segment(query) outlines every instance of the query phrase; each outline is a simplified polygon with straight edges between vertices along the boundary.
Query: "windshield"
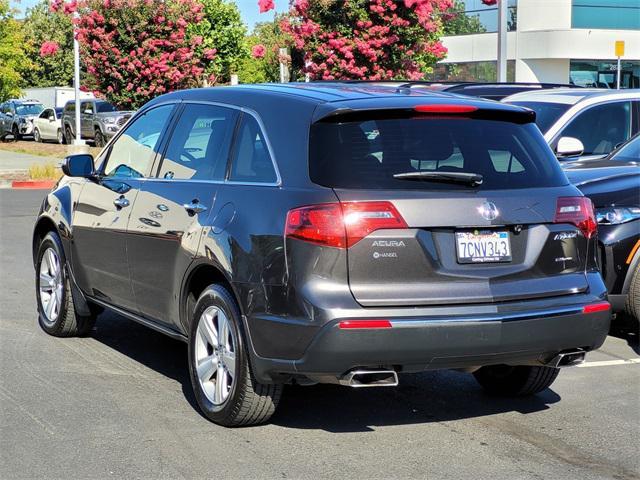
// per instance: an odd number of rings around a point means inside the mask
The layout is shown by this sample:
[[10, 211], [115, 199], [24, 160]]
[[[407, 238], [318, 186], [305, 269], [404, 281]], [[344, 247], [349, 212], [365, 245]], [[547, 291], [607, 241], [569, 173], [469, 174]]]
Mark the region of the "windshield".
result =
[[[414, 117], [410, 118], [375, 118], [346, 122], [320, 122], [312, 125], [310, 141], [310, 178], [317, 184], [334, 188], [373, 189], [486, 189], [505, 189], [558, 186], [565, 184], [566, 180], [555, 158], [534, 124], [523, 125], [494, 120], [455, 118]], [[461, 174], [481, 175], [482, 182], [460, 181]], [[420, 172], [432, 172], [421, 176]]]
[[636, 161], [640, 162], [640, 136], [636, 136], [635, 138], [628, 143], [618, 151], [611, 157], [612, 160], [623, 161]]
[[44, 110], [44, 106], [40, 104], [24, 104], [20, 105], [16, 105], [16, 111], [17, 115], [38, 115]]
[[563, 114], [569, 109], [571, 105], [557, 103], [533, 102], [515, 101], [517, 102], [507, 102], [511, 104], [528, 108], [536, 112], [536, 123], [544, 135], [550, 128], [560, 117]]
[[97, 112], [100, 113], [114, 112], [118, 110], [115, 107], [109, 103], [105, 102], [100, 102], [96, 104], [97, 106]]

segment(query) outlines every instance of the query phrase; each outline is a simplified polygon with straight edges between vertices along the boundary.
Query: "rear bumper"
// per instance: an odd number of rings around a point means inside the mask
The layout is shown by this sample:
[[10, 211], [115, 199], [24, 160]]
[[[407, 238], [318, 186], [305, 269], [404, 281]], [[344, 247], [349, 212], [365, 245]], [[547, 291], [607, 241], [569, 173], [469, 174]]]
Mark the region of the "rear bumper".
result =
[[581, 307], [591, 302], [581, 304], [508, 313], [446, 317], [407, 317], [389, 318], [392, 327], [380, 329], [339, 329], [339, 318], [329, 322], [319, 329], [302, 356], [294, 360], [270, 359], [260, 357], [254, 352], [252, 360], [255, 375], [263, 382], [283, 381], [295, 376], [316, 378], [341, 376], [350, 370], [360, 367], [381, 367], [406, 372], [415, 372], [432, 369], [469, 368], [495, 364], [532, 365], [544, 365], [559, 352], [579, 348], [587, 351], [598, 349], [608, 334], [611, 317], [611, 310], [585, 314]]

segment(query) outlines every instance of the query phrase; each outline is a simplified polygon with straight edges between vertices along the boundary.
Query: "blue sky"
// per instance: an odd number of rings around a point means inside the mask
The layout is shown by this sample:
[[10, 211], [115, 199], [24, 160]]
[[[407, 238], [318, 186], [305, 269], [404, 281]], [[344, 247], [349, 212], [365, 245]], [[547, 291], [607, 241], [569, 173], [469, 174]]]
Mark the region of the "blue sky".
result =
[[[249, 26], [250, 30], [256, 22], [270, 20], [273, 18], [273, 10], [264, 14], [259, 13], [257, 0], [236, 0], [235, 2], [238, 6], [241, 12], [244, 22]], [[38, 0], [12, 0], [11, 4], [23, 12], [28, 8], [38, 2]], [[276, 9], [279, 12], [287, 11], [289, 0], [275, 0]]]

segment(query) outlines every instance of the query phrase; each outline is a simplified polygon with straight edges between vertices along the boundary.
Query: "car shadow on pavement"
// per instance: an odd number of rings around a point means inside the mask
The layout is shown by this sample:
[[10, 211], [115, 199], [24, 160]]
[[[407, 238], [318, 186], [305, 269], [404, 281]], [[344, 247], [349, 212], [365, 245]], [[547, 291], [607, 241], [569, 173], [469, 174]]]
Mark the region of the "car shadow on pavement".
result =
[[[544, 410], [561, 399], [553, 390], [547, 390], [533, 397], [517, 398], [501, 398], [487, 395], [475, 381], [471, 374], [452, 371], [436, 371], [417, 374], [400, 375], [400, 385], [395, 388], [384, 387], [355, 389], [336, 385], [286, 386], [279, 408], [270, 423], [287, 428], [306, 429], [317, 429], [338, 433], [371, 431], [377, 426], [428, 423], [479, 417], [514, 411], [525, 414]], [[185, 398], [195, 410], [199, 412], [189, 379], [187, 360], [187, 345], [122, 317], [112, 314], [104, 314], [99, 317], [91, 337], [137, 362], [180, 383]]]

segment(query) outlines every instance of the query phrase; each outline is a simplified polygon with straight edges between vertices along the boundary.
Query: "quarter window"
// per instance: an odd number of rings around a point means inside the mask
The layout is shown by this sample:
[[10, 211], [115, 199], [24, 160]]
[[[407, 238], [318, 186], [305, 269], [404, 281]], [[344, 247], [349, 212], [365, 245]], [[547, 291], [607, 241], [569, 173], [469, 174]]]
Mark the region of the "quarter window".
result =
[[244, 114], [242, 119], [240, 128], [237, 136], [229, 174], [229, 180], [245, 182], [266, 183], [275, 183], [277, 180], [277, 175], [263, 134], [256, 119], [252, 115]]
[[110, 177], [122, 177], [137, 178], [149, 175], [153, 162], [158, 151], [160, 138], [169, 118], [174, 105], [165, 105], [153, 109], [129, 123], [125, 130], [119, 137], [112, 146], [104, 170], [104, 175]]
[[577, 138], [584, 144], [584, 154], [608, 154], [618, 145], [629, 139], [631, 133], [630, 122], [631, 102], [617, 102], [594, 106], [579, 114], [562, 132], [560, 136]]
[[237, 111], [227, 108], [210, 105], [187, 104], [174, 130], [159, 172], [159, 177], [169, 179], [222, 179], [224, 170], [228, 156], [234, 128], [237, 117]]

